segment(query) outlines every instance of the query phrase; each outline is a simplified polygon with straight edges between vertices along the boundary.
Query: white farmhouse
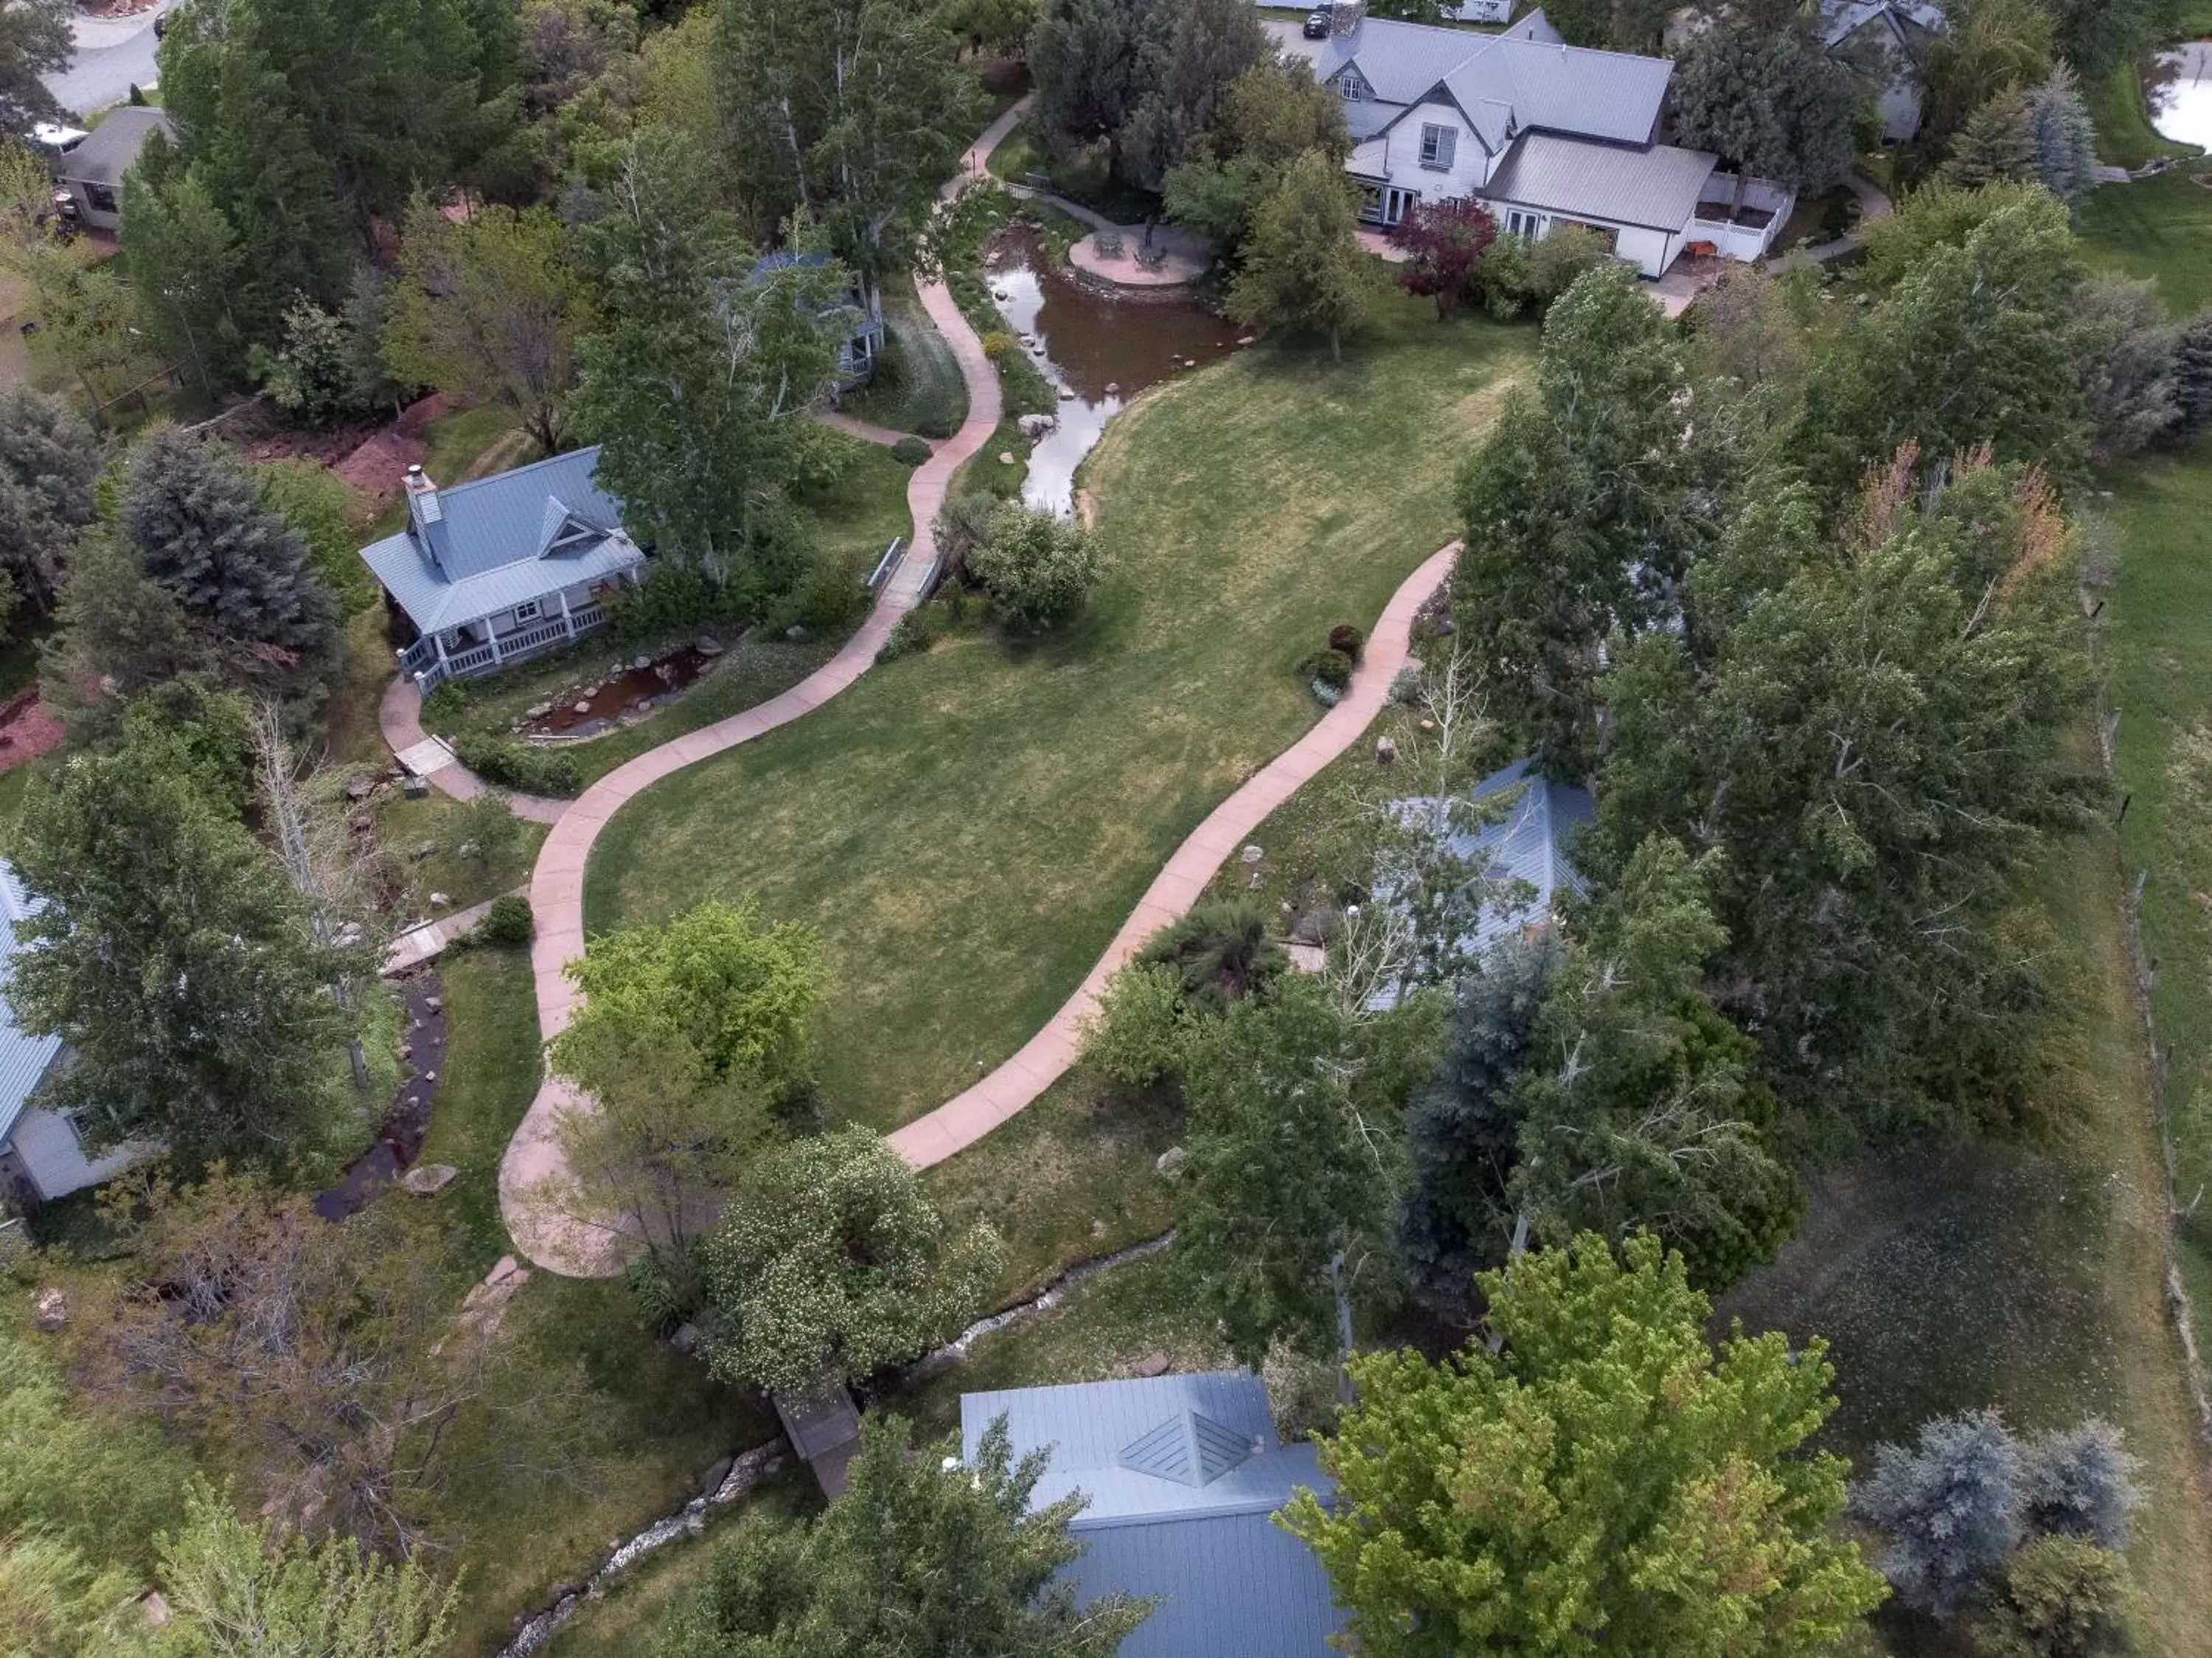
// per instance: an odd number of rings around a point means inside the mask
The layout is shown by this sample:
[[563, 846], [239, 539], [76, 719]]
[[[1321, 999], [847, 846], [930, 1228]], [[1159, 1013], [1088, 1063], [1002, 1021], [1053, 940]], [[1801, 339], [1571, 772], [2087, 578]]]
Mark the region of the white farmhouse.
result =
[[1794, 193], [1775, 184], [1718, 174], [1716, 155], [1658, 143], [1672, 60], [1568, 46], [1540, 9], [1501, 33], [1486, 34], [1365, 17], [1363, 0], [1336, 0], [1331, 36], [1312, 54], [1316, 78], [1343, 97], [1355, 147], [1346, 169], [1361, 186], [1364, 221], [1388, 229], [1420, 200], [1480, 199], [1506, 232], [1539, 239], [1562, 223], [1582, 224], [1608, 238], [1615, 255], [1656, 279], [1687, 251], [1751, 260], [1764, 256], [1795, 204]]

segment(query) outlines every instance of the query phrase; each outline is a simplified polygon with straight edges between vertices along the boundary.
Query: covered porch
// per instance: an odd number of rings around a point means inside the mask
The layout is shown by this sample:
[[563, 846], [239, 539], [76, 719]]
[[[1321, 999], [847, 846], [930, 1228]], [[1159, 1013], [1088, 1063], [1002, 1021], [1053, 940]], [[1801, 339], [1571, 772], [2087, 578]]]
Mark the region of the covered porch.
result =
[[476, 677], [553, 650], [604, 627], [608, 620], [607, 601], [616, 589], [636, 584], [642, 570], [634, 567], [594, 583], [561, 588], [540, 597], [520, 600], [503, 610], [424, 634], [397, 652], [399, 669], [425, 692], [444, 680]]

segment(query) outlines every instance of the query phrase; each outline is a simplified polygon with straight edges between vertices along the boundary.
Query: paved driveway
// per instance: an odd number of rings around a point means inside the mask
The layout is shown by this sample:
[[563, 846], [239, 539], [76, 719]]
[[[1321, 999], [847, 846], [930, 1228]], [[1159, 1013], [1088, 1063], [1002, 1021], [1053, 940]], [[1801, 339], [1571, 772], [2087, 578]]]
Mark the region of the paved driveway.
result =
[[158, 77], [154, 21], [157, 15], [178, 4], [179, 0], [160, 0], [160, 3], [132, 16], [112, 19], [76, 16], [72, 26], [76, 45], [76, 56], [69, 69], [42, 78], [64, 107], [81, 116], [126, 101], [132, 83], [145, 88]]

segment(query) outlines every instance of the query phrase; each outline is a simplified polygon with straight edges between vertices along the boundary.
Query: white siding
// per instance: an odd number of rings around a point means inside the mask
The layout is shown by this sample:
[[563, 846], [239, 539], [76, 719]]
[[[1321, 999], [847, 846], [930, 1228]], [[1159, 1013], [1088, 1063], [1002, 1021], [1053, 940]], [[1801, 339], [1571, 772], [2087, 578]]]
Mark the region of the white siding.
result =
[[[1449, 104], [1425, 103], [1408, 109], [1386, 136], [1388, 178], [1392, 186], [1417, 192], [1422, 199], [1430, 201], [1469, 196], [1486, 180], [1487, 161], [1481, 144], [1455, 107]], [[1423, 125], [1443, 127], [1454, 133], [1452, 162], [1449, 168], [1441, 170], [1421, 165]]]
[[1665, 273], [1682, 244], [1680, 234], [1644, 229], [1622, 228], [1619, 232], [1615, 249], [1617, 256], [1637, 265], [1644, 276], [1655, 278]]
[[12, 1147], [41, 1197], [48, 1202], [101, 1182], [121, 1172], [142, 1154], [142, 1149], [125, 1145], [95, 1161], [88, 1157], [74, 1128], [64, 1117], [36, 1106], [29, 1106], [18, 1119], [9, 1137]]

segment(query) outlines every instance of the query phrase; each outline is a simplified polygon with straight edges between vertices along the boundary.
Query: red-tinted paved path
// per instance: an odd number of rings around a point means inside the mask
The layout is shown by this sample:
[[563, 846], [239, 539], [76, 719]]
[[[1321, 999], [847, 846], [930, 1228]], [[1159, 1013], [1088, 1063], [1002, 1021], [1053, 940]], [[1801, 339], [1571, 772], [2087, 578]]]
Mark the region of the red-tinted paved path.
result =
[[[577, 997], [564, 968], [584, 950], [583, 893], [585, 865], [599, 830], [629, 799], [678, 769], [757, 737], [813, 710], [843, 691], [867, 670], [896, 622], [921, 597], [921, 583], [934, 558], [934, 524], [955, 472], [990, 439], [1001, 417], [1000, 388], [995, 370], [942, 283], [917, 284], [923, 307], [953, 351], [969, 390], [969, 416], [957, 434], [939, 444], [910, 478], [907, 497], [915, 527], [908, 550], [858, 633], [821, 669], [774, 698], [638, 756], [600, 779], [561, 813], [538, 856], [529, 890], [537, 930], [532, 962], [541, 1036], [548, 1042], [566, 1027]], [[563, 1193], [564, 1161], [554, 1130], [561, 1114], [587, 1106], [565, 1082], [549, 1075], [508, 1146], [501, 1171], [501, 1213], [518, 1249], [538, 1265], [568, 1276], [609, 1276], [620, 1269], [623, 1240], [604, 1222], [576, 1212]], [[945, 187], [948, 198], [983, 171], [989, 153], [1020, 119], [1024, 106], [1016, 105], [992, 124], [963, 159], [961, 174]]]

